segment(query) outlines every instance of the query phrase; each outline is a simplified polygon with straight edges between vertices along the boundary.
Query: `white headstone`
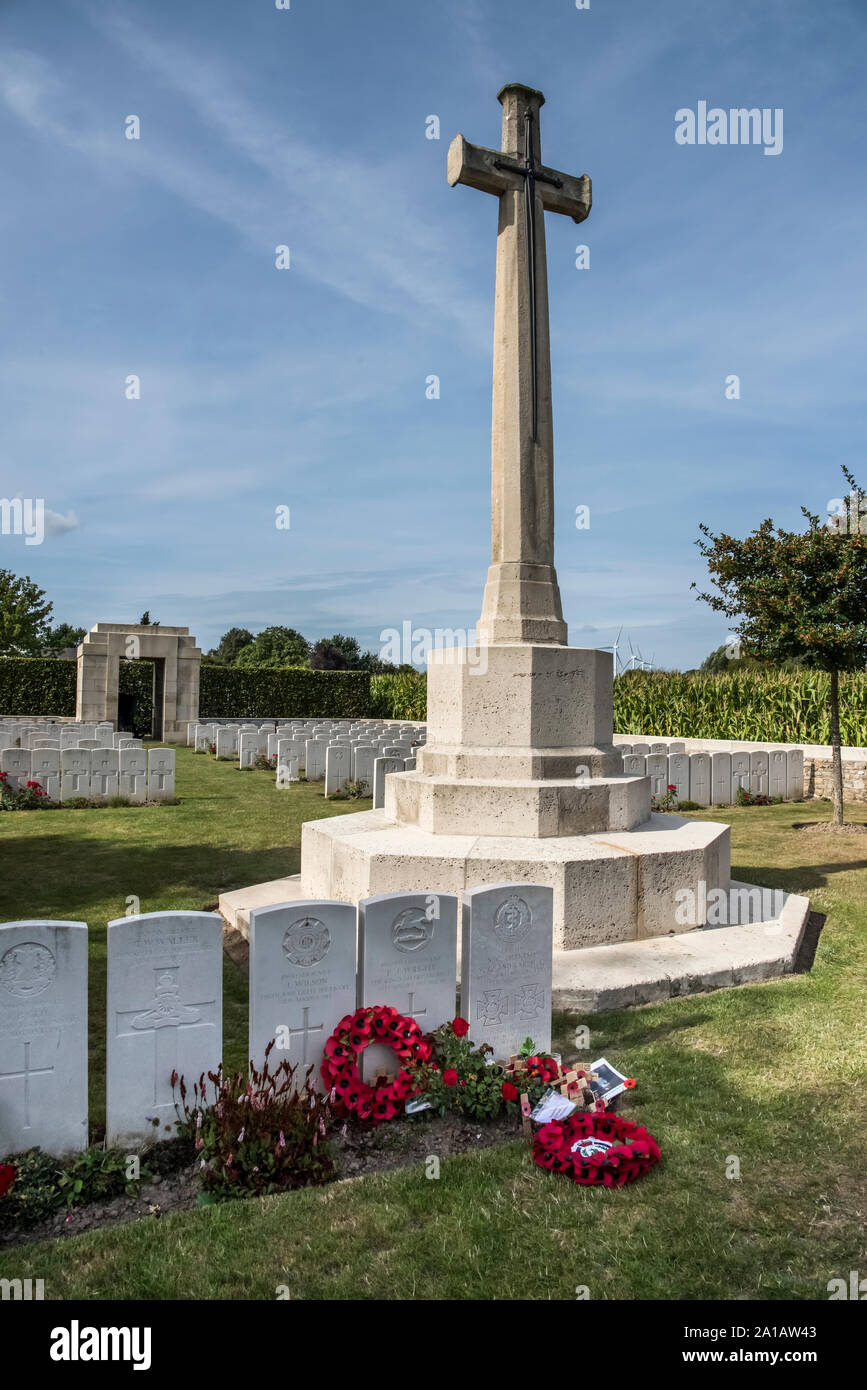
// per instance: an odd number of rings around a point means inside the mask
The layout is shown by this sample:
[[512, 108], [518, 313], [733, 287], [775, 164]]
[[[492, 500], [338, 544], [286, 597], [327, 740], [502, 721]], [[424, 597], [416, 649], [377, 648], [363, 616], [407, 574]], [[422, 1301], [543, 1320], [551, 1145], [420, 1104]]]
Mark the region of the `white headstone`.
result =
[[633, 744], [632, 749], [633, 753], [646, 756], [650, 751], [650, 745], [645, 742], [637, 742]]
[[87, 927], [84, 923], [34, 920], [0, 924], [0, 1156], [38, 1146], [50, 1154], [61, 1154], [88, 1146], [88, 1086]]
[[[122, 918], [108, 923], [107, 1049], [107, 1134], [109, 1143], [134, 1143], [143, 1137], [166, 1138], [165, 1126], [173, 1130], [176, 1117], [171, 1081], [173, 1071], [184, 1077], [189, 1094], [201, 1073], [216, 1069], [222, 1057], [222, 923], [218, 914], [197, 912], [165, 912]], [[151, 1123], [159, 1120], [159, 1131]]]
[[703, 752], [689, 754], [689, 799], [701, 806], [709, 806], [711, 802], [711, 759], [710, 754]]
[[59, 748], [35, 749], [31, 755], [31, 779], [39, 782], [46, 796], [55, 802], [60, 800], [60, 762], [61, 754]]
[[267, 734], [249, 731], [241, 731], [239, 738], [239, 763], [241, 768], [252, 767], [258, 756], [267, 754]]
[[196, 728], [195, 739], [195, 751], [198, 753], [209, 753], [211, 744], [215, 741], [216, 731], [212, 725], [204, 724], [198, 724]]
[[668, 758], [666, 753], [652, 753], [642, 760], [646, 762], [646, 775], [650, 776], [651, 788], [651, 794], [656, 797], [665, 796], [668, 778]]
[[388, 775], [403, 771], [403, 759], [394, 757], [378, 756], [374, 761], [373, 809], [383, 808], [385, 799], [385, 780]]
[[690, 769], [689, 756], [685, 753], [669, 754], [668, 785], [674, 785], [676, 789], [675, 794], [679, 801], [689, 799]]
[[753, 750], [750, 755], [750, 791], [756, 795], [768, 795], [769, 765], [768, 752], [760, 750]]
[[122, 748], [118, 751], [119, 783], [119, 794], [127, 797], [134, 803], [144, 803], [147, 799], [147, 753], [145, 748]]
[[305, 775], [308, 781], [320, 780], [325, 775], [325, 755], [326, 745], [314, 738], [305, 740]]
[[0, 750], [0, 770], [7, 774], [6, 781], [9, 788], [13, 790], [21, 790], [31, 778], [31, 751], [25, 748], [11, 747]]
[[787, 753], [787, 787], [786, 796], [788, 800], [803, 800], [804, 788], [804, 758], [803, 749], [789, 749]]
[[238, 756], [239, 736], [237, 728], [227, 726], [216, 729], [215, 742], [216, 758], [234, 759]]
[[734, 750], [731, 755], [732, 762], [731, 793], [730, 799], [733, 804], [737, 802], [737, 795], [740, 787], [749, 792], [750, 786], [750, 753], [746, 750]]
[[461, 1013], [470, 1024], [470, 1036], [477, 1045], [489, 1042], [498, 1061], [517, 1053], [528, 1035], [541, 1053], [550, 1049], [553, 933], [553, 889], [546, 885], [507, 883], [465, 891], [462, 896]]
[[354, 752], [352, 763], [353, 770], [352, 775], [355, 782], [367, 784], [367, 795], [372, 795], [374, 770], [374, 761], [377, 751], [372, 744], [362, 744], [357, 746]]
[[328, 797], [340, 791], [344, 783], [350, 780], [351, 768], [351, 751], [348, 745], [338, 744], [332, 744], [327, 747], [325, 777], [325, 796]]
[[300, 1082], [308, 1065], [314, 1065], [317, 1083], [324, 1044], [340, 1020], [356, 1008], [356, 910], [353, 905], [332, 901], [305, 901], [251, 909], [249, 934], [250, 954], [249, 1057], [261, 1068], [268, 1042], [277, 1039], [269, 1061], [272, 1072], [284, 1059], [294, 1066], [301, 1064]]
[[[390, 1005], [403, 1015], [414, 1018], [424, 1032], [430, 1032], [456, 1016], [458, 898], [449, 894], [396, 892], [359, 900], [359, 961], [358, 972], [359, 1006]], [[394, 1054], [383, 1045], [373, 1044], [365, 1051], [364, 1077], [369, 1081], [378, 1069], [392, 1075], [397, 1070]]]
[[118, 794], [118, 769], [119, 749], [100, 747], [91, 751], [91, 799], [103, 801]]
[[787, 795], [787, 758], [786, 751], [782, 749], [770, 750], [769, 757], [769, 796], [774, 797], [779, 797], [785, 800]]
[[713, 805], [729, 805], [732, 800], [732, 781], [731, 754], [727, 752], [714, 752], [711, 756], [711, 797]]
[[175, 797], [175, 750], [171, 748], [153, 748], [148, 751], [148, 799], [156, 801], [169, 800]]
[[625, 756], [623, 760], [623, 770], [625, 775], [632, 776], [642, 776], [646, 775], [646, 755], [635, 754], [634, 752]]
[[89, 749], [65, 748], [61, 750], [61, 801], [79, 798], [90, 798], [90, 776], [91, 754]]

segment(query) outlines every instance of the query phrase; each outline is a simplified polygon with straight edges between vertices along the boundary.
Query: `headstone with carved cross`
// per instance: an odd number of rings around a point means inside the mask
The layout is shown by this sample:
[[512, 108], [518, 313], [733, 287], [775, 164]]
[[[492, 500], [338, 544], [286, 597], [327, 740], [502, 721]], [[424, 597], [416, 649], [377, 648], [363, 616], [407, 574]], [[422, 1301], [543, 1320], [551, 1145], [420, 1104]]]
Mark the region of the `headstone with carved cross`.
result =
[[38, 1146], [53, 1155], [82, 1149], [88, 1144], [87, 954], [87, 927], [84, 923], [36, 920], [0, 924], [0, 1156]]
[[529, 1036], [538, 1052], [550, 1050], [552, 1018], [553, 891], [549, 886], [516, 882], [464, 891], [462, 902], [461, 1012], [470, 1024], [470, 1036], [477, 1045], [487, 1043], [493, 1047], [497, 1060], [512, 1056]]
[[193, 1082], [217, 1067], [222, 1057], [222, 923], [218, 914], [180, 911], [147, 913], [108, 922], [107, 1049], [107, 1131], [109, 1143], [134, 1143], [145, 1137], [166, 1138], [175, 1130], [177, 1093], [172, 1090], [172, 1072], [182, 1075], [191, 1096]]
[[268, 1043], [275, 1040], [268, 1063], [272, 1072], [283, 1060], [300, 1067], [299, 1082], [311, 1065], [317, 1085], [324, 1044], [340, 1020], [356, 1008], [356, 908], [342, 901], [296, 901], [251, 910], [249, 930], [250, 956], [249, 1057], [261, 1069]]
[[492, 556], [478, 633], [479, 641], [565, 643], [566, 631], [554, 565], [553, 444], [548, 300], [544, 218], [545, 210], [565, 214], [580, 224], [591, 210], [591, 179], [561, 173], [541, 163], [539, 113], [545, 96], [521, 84], [509, 84], [498, 93], [503, 109], [502, 148], [498, 151], [470, 144], [458, 134], [448, 153], [448, 180], [451, 185], [462, 183], [497, 196], [499, 204], [494, 341], [492, 443]]
[[[364, 898], [359, 901], [359, 1006], [391, 1005], [401, 1014], [415, 1019], [424, 1032], [432, 1031], [454, 1017], [456, 1004], [457, 958], [457, 897], [449, 893], [395, 892]], [[365, 1050], [363, 1074], [368, 1081], [374, 1071], [396, 1072], [396, 1059], [390, 1050], [375, 1043]]]

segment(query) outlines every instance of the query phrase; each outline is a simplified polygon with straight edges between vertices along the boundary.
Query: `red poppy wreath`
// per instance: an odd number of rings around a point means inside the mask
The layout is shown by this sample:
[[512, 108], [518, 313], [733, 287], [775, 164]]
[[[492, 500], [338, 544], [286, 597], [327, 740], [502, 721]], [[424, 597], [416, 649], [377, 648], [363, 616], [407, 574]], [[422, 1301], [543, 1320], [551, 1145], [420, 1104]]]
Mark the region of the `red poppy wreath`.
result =
[[[429, 1059], [432, 1047], [424, 1039], [420, 1028], [414, 1019], [402, 1016], [391, 1005], [360, 1008], [341, 1020], [326, 1043], [321, 1066], [321, 1077], [330, 1090], [335, 1112], [378, 1123], [395, 1118], [401, 1111], [405, 1101], [419, 1090], [415, 1075], [417, 1065]], [[372, 1043], [381, 1044], [393, 1050], [401, 1065], [397, 1076], [387, 1084], [374, 1087], [360, 1080], [358, 1055]]]
[[541, 1167], [570, 1176], [574, 1182], [583, 1185], [621, 1186], [640, 1177], [660, 1160], [660, 1151], [655, 1139], [641, 1126], [610, 1113], [580, 1112], [562, 1121], [549, 1123], [541, 1127], [534, 1139], [533, 1152], [534, 1161]]

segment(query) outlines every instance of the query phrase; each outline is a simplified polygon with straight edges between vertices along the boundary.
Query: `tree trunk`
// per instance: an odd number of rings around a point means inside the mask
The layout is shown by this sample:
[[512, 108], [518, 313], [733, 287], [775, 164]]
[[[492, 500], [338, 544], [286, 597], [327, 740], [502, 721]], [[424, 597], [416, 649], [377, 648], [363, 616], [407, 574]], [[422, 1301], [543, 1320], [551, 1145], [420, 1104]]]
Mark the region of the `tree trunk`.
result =
[[830, 673], [830, 700], [832, 755], [833, 814], [833, 824], [843, 825], [843, 790], [841, 748], [839, 718], [839, 672], [833, 669]]

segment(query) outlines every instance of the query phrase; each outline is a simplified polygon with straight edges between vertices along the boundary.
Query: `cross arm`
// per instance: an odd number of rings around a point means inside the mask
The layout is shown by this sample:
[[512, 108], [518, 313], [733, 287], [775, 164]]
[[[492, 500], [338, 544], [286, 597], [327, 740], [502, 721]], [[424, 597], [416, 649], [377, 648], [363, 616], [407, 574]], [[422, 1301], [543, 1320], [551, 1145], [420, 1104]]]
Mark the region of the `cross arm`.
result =
[[541, 189], [543, 204], [546, 210], [568, 215], [578, 224], [586, 219], [591, 209], [592, 199], [592, 189], [590, 176], [584, 175], [575, 177], [563, 174], [541, 165], [535, 174]]
[[461, 183], [489, 193], [499, 195], [509, 186], [515, 186], [506, 171], [496, 167], [496, 162], [504, 160], [502, 152], [474, 145], [468, 142], [461, 133], [452, 140], [448, 153], [447, 176], [449, 185], [453, 187]]

